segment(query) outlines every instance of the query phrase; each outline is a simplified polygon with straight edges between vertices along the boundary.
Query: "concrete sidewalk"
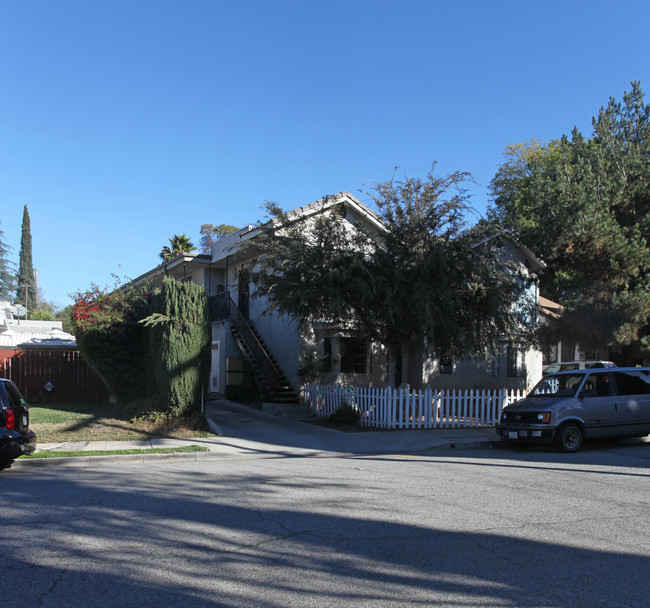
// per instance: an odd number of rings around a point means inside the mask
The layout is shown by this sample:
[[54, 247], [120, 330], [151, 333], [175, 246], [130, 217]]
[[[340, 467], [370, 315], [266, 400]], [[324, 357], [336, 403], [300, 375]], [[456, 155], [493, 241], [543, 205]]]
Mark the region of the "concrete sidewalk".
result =
[[416, 452], [431, 450], [489, 448], [498, 441], [496, 430], [492, 427], [436, 429], [380, 430], [361, 427], [347, 431], [336, 429], [323, 425], [304, 407], [265, 404], [262, 411], [224, 399], [209, 402], [206, 407], [206, 415], [213, 430], [232, 445], [242, 442], [253, 443], [268, 451], [294, 452], [320, 454], [326, 453], [349, 454], [378, 454]]
[[[268, 404], [261, 410], [223, 399], [206, 403], [206, 420], [216, 436], [186, 439], [158, 438], [136, 441], [69, 442], [61, 443], [37, 444], [37, 451], [49, 450], [54, 452], [85, 451], [143, 450], [142, 454], [109, 456], [114, 460], [141, 459], [147, 450], [155, 448], [175, 448], [193, 445], [204, 446], [208, 452], [198, 452], [148, 455], [174, 459], [229, 456], [263, 455], [268, 456], [311, 456], [403, 453], [441, 450], [489, 448], [498, 441], [495, 429], [491, 427], [444, 429], [388, 430], [358, 429], [347, 432], [322, 425], [303, 407]], [[53, 459], [19, 459], [18, 462], [44, 464]], [[79, 457], [67, 459], [78, 461]], [[52, 464], [62, 461], [57, 458]]]

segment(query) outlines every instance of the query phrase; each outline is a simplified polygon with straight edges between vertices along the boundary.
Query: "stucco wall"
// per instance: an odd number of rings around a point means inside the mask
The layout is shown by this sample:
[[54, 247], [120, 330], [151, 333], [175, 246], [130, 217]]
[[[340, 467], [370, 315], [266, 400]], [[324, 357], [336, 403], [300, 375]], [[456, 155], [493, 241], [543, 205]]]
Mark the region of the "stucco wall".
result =
[[299, 389], [301, 382], [297, 374], [299, 364], [300, 346], [300, 341], [297, 321], [290, 318], [273, 313], [264, 314], [266, 303], [262, 298], [251, 297], [250, 304], [250, 319], [285, 374], [294, 389]]
[[525, 375], [518, 377], [508, 375], [508, 361], [506, 349], [502, 347], [496, 366], [493, 361], [467, 360], [453, 361], [452, 373], [440, 373], [439, 360], [431, 359], [425, 362], [423, 378], [424, 386], [443, 389], [497, 389], [504, 388], [529, 390], [542, 376], [542, 355], [540, 351], [533, 349], [528, 349], [525, 353]]

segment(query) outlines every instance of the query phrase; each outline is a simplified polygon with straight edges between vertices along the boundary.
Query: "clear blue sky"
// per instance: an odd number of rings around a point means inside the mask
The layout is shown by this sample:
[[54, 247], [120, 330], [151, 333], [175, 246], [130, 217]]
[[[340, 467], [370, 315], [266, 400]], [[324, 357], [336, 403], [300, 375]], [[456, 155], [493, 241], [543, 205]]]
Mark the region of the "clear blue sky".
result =
[[458, 170], [471, 172], [478, 183], [472, 190], [474, 207], [483, 212], [488, 202], [487, 186], [502, 160], [505, 145], [535, 137], [546, 141], [570, 132], [574, 126], [591, 136], [591, 119], [612, 95], [619, 101], [633, 80], [640, 80], [650, 103], [650, 4], [646, 1], [461, 1], [157, 0], [0, 0], [0, 226], [17, 262], [23, 206], [30, 212], [34, 263], [45, 298], [62, 306], [71, 303], [68, 295], [91, 284], [112, 285], [112, 275], [134, 278], [158, 264], [158, 252], [173, 234], [185, 233], [198, 243], [202, 223], [245, 225], [264, 217], [260, 205], [270, 199], [289, 209], [346, 189], [366, 200], [360, 191], [391, 177], [395, 167], [410, 176], [425, 176], [435, 160], [441, 175]]

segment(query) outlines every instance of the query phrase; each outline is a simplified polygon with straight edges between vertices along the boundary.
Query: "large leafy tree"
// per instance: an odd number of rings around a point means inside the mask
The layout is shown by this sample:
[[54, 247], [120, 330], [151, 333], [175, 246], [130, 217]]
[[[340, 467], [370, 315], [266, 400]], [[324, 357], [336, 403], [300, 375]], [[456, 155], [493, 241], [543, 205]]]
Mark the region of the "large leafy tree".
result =
[[9, 258], [10, 249], [4, 240], [4, 232], [0, 229], [0, 301], [12, 301], [16, 291], [16, 280], [15, 267]]
[[29, 312], [37, 306], [37, 289], [32, 258], [32, 243], [30, 219], [29, 213], [26, 204], [24, 210], [22, 224], [21, 244], [19, 257], [18, 282], [16, 293], [17, 302], [26, 306]]
[[235, 226], [224, 224], [217, 225], [211, 224], [202, 224], [200, 231], [201, 236], [200, 241], [200, 245], [202, 253], [210, 253], [212, 245], [218, 240], [229, 234], [235, 232], [239, 229]]
[[[345, 220], [345, 208], [326, 196], [321, 212], [314, 216], [286, 213], [275, 205], [268, 205], [271, 220], [260, 227], [260, 235], [251, 241], [251, 246], [260, 256], [258, 270], [252, 274], [257, 296], [265, 296], [271, 308], [305, 322], [326, 320], [344, 326], [353, 323], [371, 339], [385, 346], [393, 363], [404, 352], [416, 359], [428, 351], [440, 356], [467, 357], [494, 354], [501, 338], [522, 330], [518, 308], [512, 305], [519, 299], [523, 285], [516, 273], [507, 271], [498, 256], [498, 239], [487, 238], [479, 229], [467, 230], [463, 219], [469, 210], [469, 196], [463, 185], [471, 176], [459, 172], [443, 177], [435, 176], [433, 169], [425, 179], [408, 177], [376, 184], [369, 195], [376, 209], [376, 221], [351, 223]], [[418, 375], [407, 378], [413, 385], [419, 382]]]
[[559, 331], [572, 335], [586, 348], [636, 344], [646, 333], [650, 309], [650, 107], [645, 104], [640, 84], [635, 82], [620, 104], [612, 98], [593, 120], [593, 135], [587, 139], [575, 128], [571, 135], [545, 144], [531, 142], [507, 148], [506, 159], [492, 181], [493, 218], [513, 227], [521, 236], [548, 264], [548, 270], [542, 278], [542, 288], [547, 295], [567, 307]]
[[184, 233], [179, 235], [175, 235], [169, 239], [170, 246], [164, 246], [159, 254], [162, 260], [170, 260], [182, 253], [188, 253], [194, 251], [196, 248], [190, 239]]

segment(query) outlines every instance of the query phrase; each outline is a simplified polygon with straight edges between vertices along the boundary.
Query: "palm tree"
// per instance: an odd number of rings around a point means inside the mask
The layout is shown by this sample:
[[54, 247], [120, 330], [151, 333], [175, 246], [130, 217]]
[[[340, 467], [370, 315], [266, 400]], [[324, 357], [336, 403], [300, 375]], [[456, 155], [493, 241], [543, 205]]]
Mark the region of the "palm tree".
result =
[[159, 255], [164, 260], [170, 260], [182, 253], [188, 253], [193, 251], [196, 247], [184, 233], [179, 235], [175, 235], [171, 238], [169, 240], [171, 246], [164, 246]]

